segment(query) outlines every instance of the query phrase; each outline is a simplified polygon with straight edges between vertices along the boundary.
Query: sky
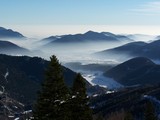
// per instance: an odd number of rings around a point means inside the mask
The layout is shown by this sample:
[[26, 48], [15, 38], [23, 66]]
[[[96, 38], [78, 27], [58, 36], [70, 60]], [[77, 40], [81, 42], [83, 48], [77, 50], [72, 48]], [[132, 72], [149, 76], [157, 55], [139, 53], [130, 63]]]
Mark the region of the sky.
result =
[[0, 0], [0, 26], [17, 30], [29, 36], [35, 37], [38, 36], [43, 36], [59, 34], [79, 33], [84, 32], [88, 30], [101, 31], [107, 31], [117, 33], [134, 33], [155, 34], [159, 34], [160, 28], [160, 0]]

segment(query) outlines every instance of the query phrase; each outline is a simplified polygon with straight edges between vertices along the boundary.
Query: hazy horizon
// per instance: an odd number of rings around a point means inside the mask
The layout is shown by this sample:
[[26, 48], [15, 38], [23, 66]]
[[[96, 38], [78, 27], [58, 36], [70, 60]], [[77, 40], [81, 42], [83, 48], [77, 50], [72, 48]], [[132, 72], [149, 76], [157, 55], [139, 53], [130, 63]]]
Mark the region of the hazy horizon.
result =
[[[40, 39], [51, 36], [60, 35], [73, 34], [77, 34], [81, 33], [82, 34], [86, 32], [92, 30], [90, 31], [101, 32], [110, 32], [116, 34], [136, 34], [153, 35], [160, 35], [160, 26], [139, 26], [137, 25], [133, 26], [120, 25], [122, 26], [110, 25], [4, 25], [6, 26], [2, 25], [0, 26], [9, 29], [11, 29], [15, 31], [17, 31], [21, 33], [25, 36], [31, 38], [35, 38]], [[153, 30], [154, 28], [154, 32]]]
[[91, 0], [93, 1], [87, 0], [76, 1], [74, 0], [47, 0], [49, 1], [41, 0], [36, 1], [30, 0], [25, 1], [13, 0], [1, 0], [0, 9], [0, 16], [1, 18], [0, 22], [0, 26], [18, 31], [28, 37], [42, 38], [47, 37], [53, 35], [61, 35], [68, 34], [83, 33], [89, 30], [100, 32], [104, 31], [107, 32], [112, 32], [118, 34], [140, 34], [159, 35], [160, 27], [160, 1], [156, 0], [120, 0], [116, 1], [112, 0]]

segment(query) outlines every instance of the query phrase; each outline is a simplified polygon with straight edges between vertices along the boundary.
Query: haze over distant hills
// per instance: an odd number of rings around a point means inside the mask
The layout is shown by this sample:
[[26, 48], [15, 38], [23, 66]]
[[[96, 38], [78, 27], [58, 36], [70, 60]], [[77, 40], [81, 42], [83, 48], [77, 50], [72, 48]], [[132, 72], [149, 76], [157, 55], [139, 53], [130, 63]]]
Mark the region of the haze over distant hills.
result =
[[[5, 87], [5, 91], [8, 95], [10, 100], [14, 100], [15, 102], [12, 102], [10, 106], [13, 107], [17, 102], [21, 102], [25, 105], [32, 105], [36, 97], [37, 90], [41, 89], [40, 88], [41, 82], [45, 79], [44, 74], [49, 62], [43, 59], [44, 58], [49, 59], [49, 56], [55, 54], [66, 67], [62, 66], [64, 77], [64, 81], [68, 87], [72, 86], [74, 78], [77, 72], [81, 72], [82, 75], [86, 80], [87, 85], [86, 86], [88, 95], [90, 95], [93, 100], [94, 104], [94, 112], [100, 108], [100, 112], [108, 111], [116, 109], [120, 110], [125, 107], [132, 104], [133, 106], [138, 101], [142, 100], [142, 96], [148, 91], [147, 93], [151, 93], [153, 89], [158, 96], [160, 91], [157, 85], [157, 90], [155, 87], [156, 85], [160, 84], [160, 66], [151, 61], [150, 59], [160, 59], [160, 55], [158, 51], [160, 51], [160, 40], [153, 41], [151, 42], [137, 41], [135, 37], [139, 36], [142, 38], [147, 36], [136, 35], [121, 35], [115, 34], [108, 32], [100, 32], [89, 31], [83, 34], [66, 35], [56, 36], [51, 36], [47, 38], [40, 40], [33, 40], [29, 38], [23, 41], [17, 40], [15, 39], [20, 38], [25, 38], [22, 34], [4, 28], [0, 28], [0, 35], [3, 34], [3, 38], [0, 42], [0, 53], [5, 54], [14, 55], [16, 56], [0, 55], [0, 93], [2, 93]], [[35, 57], [29, 57], [23, 55], [36, 56], [44, 57], [43, 58]], [[94, 52], [97, 58], [91, 57]], [[134, 101], [130, 98], [135, 98], [136, 101], [132, 102]], [[17, 112], [16, 110], [13, 110], [13, 114]], [[2, 32], [1, 31], [6, 31], [6, 34]], [[30, 47], [29, 45], [34, 46], [34, 48]], [[5, 111], [2, 108], [0, 111]], [[21, 45], [26, 48], [20, 47]], [[124, 105], [124, 99], [126, 100]], [[16, 106], [20, 106], [17, 103]], [[106, 108], [102, 107], [106, 105]], [[127, 61], [127, 59], [131, 59]], [[7, 106], [6, 104], [2, 104]], [[32, 108], [28, 108], [31, 110]]]
[[156, 35], [152, 35], [140, 34], [127, 34], [129, 35], [124, 35], [131, 39], [138, 41], [150, 41], [156, 39]]
[[21, 39], [26, 37], [24, 36], [20, 33], [16, 31], [11, 30], [13, 29], [8, 29], [1, 27], [0, 28], [0, 38], [14, 38]]
[[160, 51], [160, 40], [157, 40], [150, 43], [140, 42], [134, 42], [123, 45], [112, 49], [109, 49], [95, 53], [95, 55], [99, 56], [106, 57], [112, 54], [112, 56], [116, 56], [117, 54], [117, 57], [122, 58], [126, 56], [128, 56], [128, 58], [139, 57], [137, 56], [141, 57], [145, 57], [156, 60], [160, 60], [160, 56], [159, 52], [156, 51]]
[[125, 42], [123, 41], [127, 42], [126, 41], [128, 42], [133, 41], [133, 40], [125, 36], [120, 35], [116, 35], [112, 33], [106, 32], [102, 32], [100, 33], [92, 31], [89, 31], [83, 34], [68, 35], [58, 36], [60, 37], [53, 36], [43, 39], [44, 42], [44, 40], [49, 41], [50, 39], [50, 42], [45, 46], [49, 46], [53, 44], [59, 44], [66, 43], [64, 44], [69, 43], [69, 44], [72, 43], [81, 43], [94, 42], [92, 43], [97, 42], [97, 43], [100, 42]]
[[0, 53], [3, 54], [18, 55], [23, 55], [32, 54], [30, 53], [32, 52], [27, 49], [21, 47], [11, 42], [7, 41], [1, 41], [0, 39]]

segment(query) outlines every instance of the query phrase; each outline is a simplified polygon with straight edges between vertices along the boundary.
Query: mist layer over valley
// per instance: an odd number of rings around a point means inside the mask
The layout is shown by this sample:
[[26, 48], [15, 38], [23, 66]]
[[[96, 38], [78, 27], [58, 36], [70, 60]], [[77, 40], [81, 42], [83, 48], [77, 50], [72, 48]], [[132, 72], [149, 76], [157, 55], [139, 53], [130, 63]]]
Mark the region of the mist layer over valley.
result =
[[[0, 95], [2, 100], [2, 106], [8, 106], [0, 111], [8, 110], [8, 114], [13, 114], [15, 119], [17, 114], [23, 117], [26, 115], [32, 116], [33, 104], [37, 96], [37, 92], [40, 88], [45, 76], [46, 69], [49, 64], [49, 59], [52, 55], [56, 55], [61, 64], [62, 73], [64, 77], [64, 83], [69, 89], [74, 85], [76, 75], [80, 72], [85, 83], [86, 93], [90, 99], [89, 104], [90, 108], [94, 111], [93, 115], [102, 114], [106, 115], [115, 111], [124, 109], [126, 111], [131, 104], [134, 114], [139, 115], [136, 110], [143, 109], [143, 106], [148, 99], [159, 104], [159, 100], [158, 100], [160, 88], [159, 89], [160, 83], [160, 55], [158, 51], [160, 51], [160, 43], [159, 36], [153, 36], [141, 34], [130, 34], [126, 35], [122, 34], [116, 34], [109, 32], [98, 32], [90, 31], [79, 34], [57, 35], [40, 39], [36, 38], [29, 38], [16, 31], [4, 28], [0, 28], [0, 77], [1, 81], [0, 86]], [[74, 94], [71, 99], [75, 98]], [[160, 113], [159, 109], [156, 110]], [[5, 95], [7, 92], [7, 98]], [[8, 100], [6, 104], [6, 99]]]
[[1, 0], [0, 5], [0, 96], [0, 120], [160, 120], [160, 1], [156, 0], [78, 0]]
[[[99, 85], [106, 88], [111, 89], [118, 89], [124, 86], [124, 85], [118, 82], [112, 78], [103, 73], [105, 73], [119, 64], [135, 57], [146, 57], [156, 61], [160, 60], [160, 56], [158, 54], [153, 56], [152, 53], [147, 53], [152, 50], [154, 53], [158, 48], [155, 50], [153, 49], [152, 44], [154, 45], [154, 41], [157, 43], [158, 36], [140, 35], [141, 34], [131, 35], [132, 34], [126, 35], [119, 35], [108, 32], [103, 32], [99, 33], [99, 32], [88, 31], [88, 32], [81, 34], [74, 34], [55, 36], [50, 36], [46, 38], [41, 39], [22, 37], [24, 36], [17, 32], [18, 36], [14, 33], [12, 37], [1, 37], [1, 43], [0, 41], [1, 49], [1, 53], [16, 56], [20, 56], [24, 55], [31, 56], [38, 56], [48, 60], [51, 55], [56, 55], [60, 61], [62, 65], [67, 67], [76, 72], [80, 72], [83, 76], [90, 84], [95, 85]], [[143, 38], [144, 38], [143, 43], [138, 41]], [[7, 46], [4, 46], [4, 42], [5, 44]], [[159, 46], [159, 44], [155, 45]]]
[[[21, 55], [38, 56], [47, 59], [53, 54], [57, 56], [62, 63], [62, 65], [63, 65], [75, 71], [75, 72], [79, 72], [93, 85], [97, 85], [97, 84], [104, 87], [115, 88], [115, 87], [111, 81], [115, 82], [111, 79], [109, 83], [107, 80], [103, 75], [103, 72], [115, 65], [119, 63], [116, 59], [107, 59], [95, 58], [92, 54], [99, 51], [103, 50], [107, 48], [113, 48], [117, 46], [122, 45], [133, 40], [124, 36], [118, 35], [113, 34], [108, 32], [100, 33], [95, 32], [91, 31], [89, 31], [83, 34], [69, 35], [57, 36], [53, 36], [39, 40], [27, 38], [25, 40], [21, 40], [11, 39], [13, 40], [8, 39], [8, 41], [24, 48], [28, 49], [29, 53], [14, 54], [17, 55]], [[14, 55], [13, 50], [11, 50], [10, 53], [6, 53], [9, 54]], [[75, 62], [79, 62], [78, 68]], [[83, 69], [83, 65], [86, 65], [86, 69]], [[97, 82], [99, 81], [104, 81], [102, 82]]]

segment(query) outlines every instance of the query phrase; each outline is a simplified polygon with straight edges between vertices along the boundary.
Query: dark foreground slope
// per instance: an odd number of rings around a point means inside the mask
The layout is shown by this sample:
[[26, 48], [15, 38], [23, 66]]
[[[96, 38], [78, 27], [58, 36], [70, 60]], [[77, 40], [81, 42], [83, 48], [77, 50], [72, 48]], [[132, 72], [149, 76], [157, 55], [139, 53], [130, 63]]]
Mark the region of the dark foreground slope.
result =
[[[28, 56], [19, 57], [3, 55], [0, 55], [0, 72], [1, 86], [4, 86], [6, 90], [11, 96], [12, 97], [22, 102], [33, 102], [34, 98], [35, 99], [37, 91], [39, 90], [42, 80], [44, 80], [44, 76], [45, 70], [49, 62], [43, 59], [36, 57], [26, 57]], [[72, 71], [67, 68], [63, 67], [63, 70], [65, 78], [65, 83], [69, 86], [71, 86], [75, 77], [76, 73]]]
[[[121, 120], [120, 119], [121, 116], [124, 119], [124, 113], [129, 112], [133, 115], [134, 119], [139, 120], [144, 120], [144, 114], [146, 107], [147, 106], [145, 106], [148, 101], [152, 102], [153, 105], [155, 109], [156, 115], [159, 115], [160, 113], [160, 85], [153, 86], [149, 85], [151, 86], [143, 86], [130, 88], [126, 88], [114, 93], [106, 94], [101, 95], [94, 97], [91, 98], [90, 104], [93, 108], [93, 112], [95, 116], [99, 116], [100, 115], [104, 117], [105, 118], [109, 119], [110, 117], [114, 117], [114, 120]], [[119, 114], [120, 116], [118, 116]], [[117, 116], [117, 119], [116, 118]]]
[[[40, 88], [41, 84], [44, 79], [44, 74], [49, 62], [41, 58], [37, 57], [18, 56], [14, 56], [0, 55], [0, 80], [1, 78], [0, 85], [1, 92], [4, 86], [6, 92], [13, 98], [23, 103], [33, 103], [34, 99], [35, 100], [37, 93], [37, 92]], [[71, 87], [75, 78], [76, 74], [76, 73], [67, 68], [62, 66], [62, 69], [64, 74], [65, 82], [67, 85], [67, 86]], [[96, 86], [94, 87], [92, 87], [86, 80], [88, 92], [103, 92], [104, 89], [101, 88]]]

